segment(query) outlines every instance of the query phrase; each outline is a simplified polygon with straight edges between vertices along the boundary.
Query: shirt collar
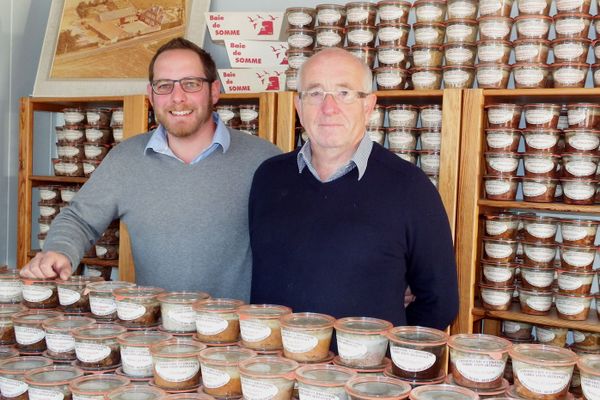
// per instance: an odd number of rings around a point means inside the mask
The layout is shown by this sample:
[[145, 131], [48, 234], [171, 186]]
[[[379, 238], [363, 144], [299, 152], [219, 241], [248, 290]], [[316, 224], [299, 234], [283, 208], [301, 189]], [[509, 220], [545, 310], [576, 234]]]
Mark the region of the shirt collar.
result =
[[[326, 182], [332, 181], [344, 175], [354, 168], [358, 169], [358, 180], [360, 180], [366, 171], [369, 156], [373, 147], [373, 143], [369, 136], [365, 134], [361, 140], [356, 151], [347, 164], [343, 166], [330, 177]], [[312, 163], [312, 153], [309, 140], [302, 147], [297, 156], [297, 163], [300, 174], [306, 166], [311, 172], [316, 178], [320, 180]]]
[[[211, 153], [219, 146], [221, 146], [223, 154], [227, 152], [229, 148], [231, 140], [229, 131], [216, 112], [212, 112], [212, 118], [216, 125], [215, 132], [211, 144], [196, 157], [190, 164], [193, 164], [208, 156]], [[172, 151], [169, 147], [165, 128], [160, 124], [154, 131], [144, 150], [144, 154], [148, 154], [148, 150], [150, 149], [157, 153], [163, 154], [177, 159], [181, 161]]]

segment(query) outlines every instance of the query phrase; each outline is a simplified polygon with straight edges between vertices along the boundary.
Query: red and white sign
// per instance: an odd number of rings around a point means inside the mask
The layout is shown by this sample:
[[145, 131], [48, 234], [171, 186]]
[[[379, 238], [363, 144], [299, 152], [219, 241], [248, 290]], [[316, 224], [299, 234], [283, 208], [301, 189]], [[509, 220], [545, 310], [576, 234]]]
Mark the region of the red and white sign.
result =
[[285, 72], [286, 68], [253, 68], [251, 69], [219, 69], [218, 71], [221, 83], [224, 89], [225, 93], [247, 93], [284, 91], [286, 76]]
[[247, 40], [279, 40], [283, 19], [283, 12], [209, 12], [205, 14], [207, 26], [213, 41], [234, 40], [246, 39]]
[[231, 68], [251, 68], [288, 66], [286, 53], [288, 46], [287, 42], [271, 41], [232, 41], [226, 40], [225, 45], [230, 63]]

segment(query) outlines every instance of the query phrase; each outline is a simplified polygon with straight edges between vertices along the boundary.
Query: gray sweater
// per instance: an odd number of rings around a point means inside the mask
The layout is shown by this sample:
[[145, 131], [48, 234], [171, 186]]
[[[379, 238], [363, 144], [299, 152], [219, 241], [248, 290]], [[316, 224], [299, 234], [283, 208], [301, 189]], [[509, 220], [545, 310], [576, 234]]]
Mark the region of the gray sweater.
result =
[[128, 226], [135, 265], [137, 284], [157, 286], [170, 290], [199, 290], [208, 292], [214, 297], [231, 297], [248, 301], [251, 281], [251, 252], [249, 244], [247, 204], [253, 174], [262, 161], [279, 153], [278, 149], [270, 143], [231, 129], [231, 145], [225, 154], [220, 147], [205, 159], [193, 165], [185, 164], [171, 157], [149, 151], [145, 154], [144, 149], [152, 133], [138, 135], [118, 145], [111, 151], [74, 198], [69, 207], [63, 209], [53, 222], [45, 243], [44, 251], [54, 251], [67, 255], [74, 268], [78, 265], [86, 249], [92, 245], [113, 219], [119, 218]]

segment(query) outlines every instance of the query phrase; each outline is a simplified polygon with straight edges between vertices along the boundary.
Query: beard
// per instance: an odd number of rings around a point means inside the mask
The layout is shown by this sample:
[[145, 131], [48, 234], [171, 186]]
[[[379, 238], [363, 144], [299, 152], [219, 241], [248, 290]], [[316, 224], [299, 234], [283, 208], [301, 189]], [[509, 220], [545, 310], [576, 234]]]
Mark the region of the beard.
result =
[[[196, 106], [181, 105], [177, 107], [167, 107], [160, 109], [155, 109], [155, 117], [158, 123], [160, 123], [168, 134], [180, 138], [185, 138], [193, 135], [200, 130], [202, 126], [212, 119], [212, 107], [199, 108]], [[178, 120], [171, 115], [170, 111], [178, 111], [180, 110], [192, 110], [192, 115], [182, 120]], [[209, 92], [209, 99], [210, 97], [210, 90]]]

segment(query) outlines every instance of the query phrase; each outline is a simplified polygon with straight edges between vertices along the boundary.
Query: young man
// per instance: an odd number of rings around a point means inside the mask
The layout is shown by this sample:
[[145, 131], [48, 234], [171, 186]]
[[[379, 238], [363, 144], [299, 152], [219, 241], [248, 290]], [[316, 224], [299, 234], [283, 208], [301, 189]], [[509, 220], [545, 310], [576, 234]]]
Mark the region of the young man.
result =
[[[261, 165], [254, 176], [250, 197], [250, 230], [253, 259], [252, 302], [283, 304], [298, 312], [307, 311], [327, 313], [336, 317], [365, 316], [386, 319], [397, 325], [421, 325], [444, 329], [455, 318], [458, 308], [457, 276], [450, 230], [445, 212], [437, 191], [421, 170], [374, 143], [365, 134], [366, 122], [376, 102], [376, 96], [371, 93], [372, 75], [367, 66], [345, 50], [325, 49], [310, 58], [300, 69], [298, 82], [299, 92], [295, 99], [295, 107], [310, 140], [298, 151], [274, 157]], [[408, 285], [417, 299], [404, 309], [404, 294]]]
[[155, 130], [129, 139], [112, 150], [66, 209], [53, 221], [42, 252], [36, 255], [21, 271], [23, 277], [54, 278], [67, 279], [86, 251], [114, 218], [119, 218], [128, 226], [136, 269], [136, 280], [139, 285], [154, 285], [170, 290], [203, 290], [216, 297], [233, 297], [248, 300], [251, 274], [251, 263], [247, 219], [247, 200], [253, 172], [261, 162], [280, 152], [273, 145], [244, 133], [227, 128], [212, 110], [219, 98], [220, 87], [215, 64], [210, 55], [190, 41], [178, 37], [162, 46], [153, 57], [149, 67], [148, 97], [160, 126]]

